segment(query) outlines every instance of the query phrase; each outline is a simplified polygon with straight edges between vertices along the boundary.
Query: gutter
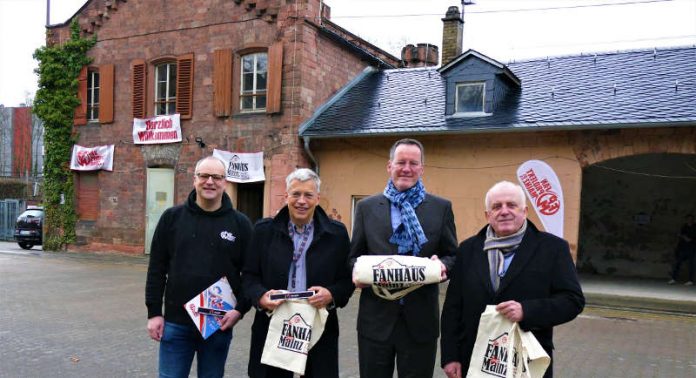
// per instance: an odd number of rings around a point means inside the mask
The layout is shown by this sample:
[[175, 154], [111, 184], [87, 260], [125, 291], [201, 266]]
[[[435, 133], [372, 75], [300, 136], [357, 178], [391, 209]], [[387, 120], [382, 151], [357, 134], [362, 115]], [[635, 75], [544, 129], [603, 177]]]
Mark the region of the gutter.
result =
[[319, 164], [316, 158], [311, 151], [310, 146], [310, 137], [303, 137], [304, 143], [304, 149], [305, 151], [308, 155], [313, 164], [315, 173], [319, 176], [320, 170]]
[[425, 131], [419, 130], [399, 130], [392, 132], [371, 132], [357, 133], [353, 130], [342, 133], [320, 134], [311, 134], [304, 136], [305, 138], [312, 137], [316, 139], [347, 138], [375, 137], [388, 136], [429, 135], [459, 135], [511, 133], [538, 132], [542, 131], [546, 132], [571, 131], [618, 130], [631, 129], [657, 128], [678, 127], [696, 127], [696, 120], [685, 120], [683, 121], [664, 121], [649, 123], [632, 123], [628, 122], [614, 123], [605, 123], [599, 124], [595, 123], [579, 124], [548, 123], [535, 126], [523, 124], [514, 124], [504, 127], [484, 127], [452, 130], [452, 129], [437, 128]]

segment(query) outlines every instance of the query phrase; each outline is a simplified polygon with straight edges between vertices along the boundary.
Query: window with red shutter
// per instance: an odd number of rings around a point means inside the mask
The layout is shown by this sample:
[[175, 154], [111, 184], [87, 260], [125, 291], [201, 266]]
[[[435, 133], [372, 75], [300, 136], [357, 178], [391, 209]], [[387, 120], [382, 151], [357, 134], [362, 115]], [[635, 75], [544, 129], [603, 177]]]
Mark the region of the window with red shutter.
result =
[[98, 117], [100, 123], [112, 123], [114, 114], [113, 100], [114, 96], [114, 65], [112, 64], [99, 65], [100, 87], [100, 100], [99, 98], [100, 109]]
[[239, 107], [242, 112], [252, 112], [265, 111], [267, 104], [268, 63], [268, 54], [265, 52], [257, 52], [248, 54], [241, 56], [241, 71], [240, 80]]
[[281, 41], [270, 46], [268, 50], [268, 79], [267, 102], [266, 113], [276, 113], [281, 111], [281, 98], [282, 76], [283, 46]]
[[232, 105], [232, 69], [233, 65], [232, 60], [232, 49], [214, 50], [213, 79], [214, 93], [213, 104], [214, 114], [218, 117], [229, 116]]
[[154, 85], [154, 115], [168, 115], [176, 113], [177, 85], [177, 64], [173, 61], [168, 62], [159, 62], [155, 64], [154, 69], [155, 74]]
[[193, 94], [193, 81], [194, 67], [193, 54], [185, 54], [177, 58], [176, 97], [176, 112], [180, 114], [181, 119], [190, 119], [192, 116]]
[[147, 72], [147, 67], [144, 61], [140, 59], [134, 61], [132, 64], [132, 112], [133, 118], [145, 118], [146, 114], [146, 94]]
[[88, 101], [87, 94], [87, 87], [88, 67], [84, 66], [81, 70], [78, 77], [78, 99], [80, 100], [80, 104], [75, 108], [74, 117], [74, 125], [87, 125], [87, 107]]

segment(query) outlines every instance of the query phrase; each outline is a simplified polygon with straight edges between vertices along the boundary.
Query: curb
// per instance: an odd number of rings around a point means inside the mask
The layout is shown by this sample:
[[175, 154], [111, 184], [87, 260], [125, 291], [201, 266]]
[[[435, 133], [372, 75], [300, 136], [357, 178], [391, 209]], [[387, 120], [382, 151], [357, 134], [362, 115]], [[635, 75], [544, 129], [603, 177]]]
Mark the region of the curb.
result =
[[615, 295], [596, 293], [591, 293], [585, 292], [586, 304], [590, 306], [598, 306], [611, 308], [626, 309], [641, 310], [660, 311], [687, 314], [691, 315], [696, 314], [696, 301], [689, 301], [664, 299], [652, 297], [651, 298], [641, 297], [634, 297], [622, 295]]

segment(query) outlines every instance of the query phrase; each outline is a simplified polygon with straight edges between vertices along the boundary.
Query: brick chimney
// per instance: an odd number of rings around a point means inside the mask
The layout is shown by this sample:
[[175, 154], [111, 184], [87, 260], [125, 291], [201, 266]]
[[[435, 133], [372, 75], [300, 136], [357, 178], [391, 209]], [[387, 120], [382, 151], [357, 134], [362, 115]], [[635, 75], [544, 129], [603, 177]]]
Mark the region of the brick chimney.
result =
[[409, 44], [403, 47], [401, 53], [401, 58], [405, 65], [405, 67], [411, 68], [418, 67], [438, 66], [438, 60], [439, 50], [437, 45], [425, 43], [420, 43], [415, 46], [413, 44]]
[[330, 20], [331, 18], [331, 8], [327, 4], [322, 2], [321, 5], [321, 17], [325, 19]]
[[442, 65], [445, 65], [462, 53], [463, 37], [463, 28], [464, 22], [457, 6], [450, 6], [447, 11], [444, 19], [442, 19], [443, 23], [442, 50]]

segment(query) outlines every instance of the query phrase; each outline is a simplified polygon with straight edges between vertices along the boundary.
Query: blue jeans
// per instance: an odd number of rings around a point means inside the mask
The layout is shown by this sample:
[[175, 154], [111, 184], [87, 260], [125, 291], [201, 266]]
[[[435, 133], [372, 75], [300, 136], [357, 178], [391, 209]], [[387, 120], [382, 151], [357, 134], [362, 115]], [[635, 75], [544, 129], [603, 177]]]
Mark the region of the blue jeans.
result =
[[159, 360], [159, 378], [176, 378], [189, 376], [194, 354], [197, 354], [197, 375], [201, 378], [223, 377], [225, 364], [232, 338], [232, 331], [230, 330], [224, 332], [218, 331], [212, 334], [208, 339], [204, 340], [194, 325], [184, 325], [165, 321], [164, 332], [160, 343]]

